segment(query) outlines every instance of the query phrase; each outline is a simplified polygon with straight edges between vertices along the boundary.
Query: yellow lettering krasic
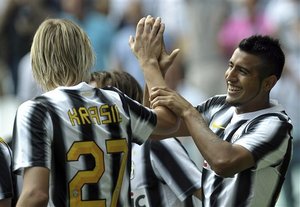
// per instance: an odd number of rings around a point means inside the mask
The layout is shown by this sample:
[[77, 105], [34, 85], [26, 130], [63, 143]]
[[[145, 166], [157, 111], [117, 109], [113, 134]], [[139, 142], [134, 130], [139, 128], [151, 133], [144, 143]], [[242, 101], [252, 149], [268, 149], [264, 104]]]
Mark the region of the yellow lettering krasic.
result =
[[99, 124], [97, 125], [103, 124], [107, 124], [118, 123], [122, 121], [122, 117], [120, 115], [118, 107], [115, 105], [102, 104], [100, 107], [94, 106], [86, 108], [87, 107], [73, 108], [68, 110], [68, 115], [70, 122], [73, 126], [77, 125], [94, 124]]

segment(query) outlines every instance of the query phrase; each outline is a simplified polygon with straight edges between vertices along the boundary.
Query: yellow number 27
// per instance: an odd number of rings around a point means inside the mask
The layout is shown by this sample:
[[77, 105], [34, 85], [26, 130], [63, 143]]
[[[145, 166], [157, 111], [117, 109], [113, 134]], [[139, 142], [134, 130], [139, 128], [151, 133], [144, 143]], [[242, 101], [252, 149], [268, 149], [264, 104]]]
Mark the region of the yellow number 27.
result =
[[[94, 157], [95, 161], [95, 166], [93, 170], [88, 170], [78, 171], [69, 183], [69, 187], [70, 207], [106, 207], [106, 199], [98, 200], [82, 200], [81, 191], [82, 187], [86, 184], [97, 183], [102, 176], [104, 172], [105, 168], [104, 157], [104, 153], [98, 145], [93, 141], [81, 141], [77, 142], [74, 142], [70, 148], [67, 154], [67, 161], [77, 161], [81, 155], [90, 154]], [[122, 184], [127, 161], [128, 155], [128, 148], [127, 144], [126, 139], [114, 139], [108, 140], [106, 142], [107, 153], [124, 153], [122, 157], [120, 169], [117, 181], [112, 197], [111, 204], [110, 206], [112, 207], [116, 206], [119, 197]]]

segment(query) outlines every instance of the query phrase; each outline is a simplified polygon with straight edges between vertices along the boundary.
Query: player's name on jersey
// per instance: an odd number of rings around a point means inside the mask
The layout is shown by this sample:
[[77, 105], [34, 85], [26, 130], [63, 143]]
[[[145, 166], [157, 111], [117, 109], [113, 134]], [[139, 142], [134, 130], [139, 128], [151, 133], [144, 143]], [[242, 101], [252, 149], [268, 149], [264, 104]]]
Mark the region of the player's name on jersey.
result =
[[85, 107], [73, 108], [68, 110], [68, 116], [70, 121], [73, 126], [77, 125], [94, 124], [99, 124], [97, 125], [103, 124], [107, 124], [118, 123], [122, 121], [118, 108], [116, 105], [112, 105], [104, 104], [99, 107], [100, 106]]

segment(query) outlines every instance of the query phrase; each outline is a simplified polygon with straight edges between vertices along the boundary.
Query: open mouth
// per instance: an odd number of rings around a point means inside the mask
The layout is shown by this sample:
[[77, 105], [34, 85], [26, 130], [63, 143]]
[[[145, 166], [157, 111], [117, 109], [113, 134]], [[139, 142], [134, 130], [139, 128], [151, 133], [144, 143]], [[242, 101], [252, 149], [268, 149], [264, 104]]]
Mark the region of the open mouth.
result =
[[231, 94], [235, 94], [240, 92], [242, 89], [239, 87], [234, 86], [230, 85], [228, 85], [227, 92]]

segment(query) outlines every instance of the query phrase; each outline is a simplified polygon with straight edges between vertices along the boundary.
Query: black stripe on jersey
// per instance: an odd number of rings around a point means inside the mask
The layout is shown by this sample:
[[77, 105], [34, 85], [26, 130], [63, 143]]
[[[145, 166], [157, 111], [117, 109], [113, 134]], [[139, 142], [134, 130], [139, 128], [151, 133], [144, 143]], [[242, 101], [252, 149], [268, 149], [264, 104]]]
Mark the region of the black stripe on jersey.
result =
[[256, 118], [248, 124], [245, 128], [245, 133], [247, 133], [247, 131], [255, 131], [256, 126], [258, 126], [260, 121], [265, 118], [271, 117], [272, 116], [276, 116], [281, 120], [281, 124], [277, 131], [278, 132], [273, 133], [274, 135], [272, 138], [265, 143], [253, 149], [253, 156], [256, 162], [262, 157], [263, 157], [267, 154], [273, 151], [279, 146], [281, 145], [287, 135], [289, 135], [292, 128], [292, 126], [288, 121], [283, 114], [275, 113], [268, 113], [270, 114], [265, 114], [260, 116]]
[[210, 206], [220, 206], [218, 201], [218, 197], [220, 193], [223, 189], [223, 178], [216, 175], [214, 175], [214, 179], [213, 188], [214, 190], [209, 199], [210, 201]]
[[[251, 185], [253, 182], [252, 170], [248, 169], [244, 171], [243, 171], [238, 174], [237, 183], [237, 190], [235, 194], [235, 199], [233, 203], [233, 206], [247, 206], [247, 201], [250, 195], [251, 189], [252, 188]], [[245, 186], [250, 186], [247, 188], [243, 187]]]
[[145, 162], [144, 166], [145, 166], [144, 176], [146, 183], [147, 186], [146, 191], [148, 200], [151, 207], [162, 207], [163, 203], [162, 204], [163, 198], [160, 196], [162, 195], [160, 186], [159, 185], [159, 180], [156, 176], [153, 170], [150, 157], [151, 145], [151, 140], [149, 139], [145, 141], [144, 148], [144, 154]]
[[[133, 113], [134, 113], [142, 119], [145, 120], [149, 118], [148, 115], [148, 110], [146, 115], [144, 107], [145, 106], [139, 105], [141, 107], [137, 107], [137, 106], [136, 102], [131, 101], [133, 100], [128, 100], [128, 104]], [[150, 121], [150, 123], [154, 123], [155, 126], [156, 124], [156, 120], [157, 122], [156, 116], [151, 116]]]
[[67, 170], [65, 166], [65, 159], [63, 163], [62, 160], [62, 155], [66, 155], [67, 151], [63, 140], [64, 139], [62, 130], [61, 125], [61, 120], [59, 116], [58, 116], [56, 112], [55, 107], [47, 98], [43, 96], [39, 96], [33, 101], [41, 102], [45, 107], [49, 113], [52, 120], [53, 132], [53, 138], [52, 149], [53, 153], [52, 154], [54, 161], [54, 165], [55, 169], [52, 169], [55, 173], [52, 179], [53, 179], [54, 187], [53, 185], [52, 192], [53, 198], [51, 198], [56, 206], [67, 206], [67, 186], [64, 184], [67, 184]]
[[[85, 106], [85, 101], [83, 100], [81, 95], [79, 95], [79, 92], [75, 90], [64, 90], [64, 91], [69, 98], [74, 108], [78, 109]], [[95, 137], [92, 126], [91, 124], [82, 124], [80, 125], [81, 135], [82, 137], [79, 139], [86, 141], [95, 141]], [[99, 198], [100, 193], [99, 186], [97, 183], [90, 183], [85, 186], [87, 186], [88, 196], [85, 200], [98, 200]], [[94, 169], [95, 165], [95, 161], [93, 156], [88, 154], [87, 154], [83, 156], [83, 158], [86, 166], [86, 170], [90, 170]]]
[[193, 201], [193, 200], [192, 196], [189, 196], [185, 199], [184, 204], [185, 206], [188, 207], [193, 207], [194, 206]]
[[[129, 121], [126, 127], [127, 132], [128, 136], [128, 152], [132, 152], [132, 141], [134, 138], [132, 133], [131, 124], [131, 119], [129, 119]], [[130, 117], [129, 109], [128, 104], [128, 102], [124, 95], [125, 94], [119, 93], [121, 101], [122, 101], [123, 108], [126, 114]], [[127, 170], [127, 174], [130, 175], [131, 171], [131, 167], [132, 159], [131, 154], [133, 153], [128, 153]], [[131, 194], [130, 196], [131, 189], [131, 185], [129, 181], [129, 185], [128, 196], [130, 202], [131, 202], [131, 198], [130, 200]], [[131, 203], [129, 204], [132, 205]]]
[[[31, 140], [31, 146], [34, 146], [30, 149], [32, 149], [31, 155], [33, 155], [34, 156], [29, 159], [36, 163], [38, 163], [46, 157], [45, 150], [43, 150], [47, 147], [43, 144], [46, 143], [43, 141], [47, 135], [46, 136], [47, 131], [46, 127], [45, 129], [46, 116], [44, 116], [45, 112], [47, 112], [47, 108], [43, 105], [39, 103], [37, 103], [34, 108], [29, 115], [30, 117], [29, 125], [29, 129], [30, 137], [34, 137]], [[44, 163], [40, 163], [40, 167], [45, 167]], [[37, 129], [41, 129], [42, 127], [42, 130], [35, 130]]]
[[170, 149], [167, 148], [162, 142], [156, 141], [151, 140], [151, 151], [155, 156], [159, 158], [159, 160], [169, 173], [172, 178], [177, 185], [180, 189], [180, 191], [185, 193], [185, 195], [191, 195], [197, 190], [187, 174], [188, 173], [184, 171], [184, 166], [179, 165], [173, 154], [171, 154]]
[[[111, 154], [112, 158], [111, 168], [112, 170], [112, 188], [111, 195], [113, 195], [113, 190], [117, 183], [117, 180], [120, 169], [121, 158], [122, 154], [118, 153], [113, 153]], [[109, 133], [110, 131], [110, 138], [112, 139], [117, 138], [121, 138], [121, 129], [119, 123], [114, 123], [106, 125], [108, 128]], [[95, 88], [95, 90], [96, 96], [100, 98], [100, 101], [111, 105], [115, 104], [113, 103], [102, 93], [100, 89]], [[123, 205], [124, 204], [120, 203], [120, 198], [117, 203], [117, 205], [118, 207], [122, 207]], [[128, 200], [130, 200], [130, 193], [128, 193]], [[126, 107], [123, 106], [124, 110]], [[127, 192], [130, 192], [130, 188], [129, 191]], [[129, 175], [131, 174], [126, 174]]]
[[[111, 133], [111, 138], [120, 138], [121, 134], [121, 130], [118, 123], [112, 123], [107, 125], [109, 129], [110, 135]], [[103, 94], [100, 89], [95, 88], [96, 96], [99, 97], [101, 102], [106, 103], [110, 105], [114, 105], [114, 103]]]

